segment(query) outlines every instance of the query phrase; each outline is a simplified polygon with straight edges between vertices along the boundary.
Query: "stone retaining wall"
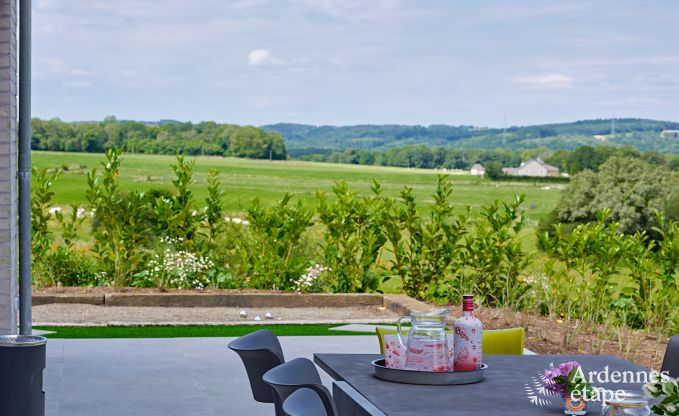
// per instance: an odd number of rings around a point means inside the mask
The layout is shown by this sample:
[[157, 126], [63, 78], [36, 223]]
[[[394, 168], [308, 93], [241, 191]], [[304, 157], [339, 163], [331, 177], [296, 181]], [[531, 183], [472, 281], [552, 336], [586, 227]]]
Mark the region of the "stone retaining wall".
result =
[[431, 305], [412, 299], [405, 295], [393, 294], [320, 294], [316, 293], [306, 294], [277, 292], [265, 293], [267, 292], [248, 293], [223, 291], [223, 293], [114, 293], [88, 294], [33, 294], [33, 305], [41, 305], [57, 303], [75, 304], [74, 303], [106, 306], [187, 307], [288, 307], [292, 308], [315, 307], [341, 308], [346, 307], [382, 306], [402, 315], [406, 315], [412, 311], [427, 311], [433, 309]]

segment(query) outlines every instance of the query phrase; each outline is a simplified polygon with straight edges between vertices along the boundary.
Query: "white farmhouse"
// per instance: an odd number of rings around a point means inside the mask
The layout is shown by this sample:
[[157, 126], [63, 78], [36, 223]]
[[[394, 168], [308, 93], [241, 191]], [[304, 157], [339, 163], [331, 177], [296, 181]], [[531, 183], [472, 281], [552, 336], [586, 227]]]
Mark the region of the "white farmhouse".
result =
[[475, 163], [471, 168], [470, 170], [470, 174], [476, 176], [483, 176], [485, 173], [485, 167], [479, 163]]
[[503, 172], [508, 175], [517, 176], [533, 176], [538, 177], [559, 176], [559, 168], [546, 164], [540, 157], [532, 159], [527, 162], [523, 163], [517, 168], [503, 168]]

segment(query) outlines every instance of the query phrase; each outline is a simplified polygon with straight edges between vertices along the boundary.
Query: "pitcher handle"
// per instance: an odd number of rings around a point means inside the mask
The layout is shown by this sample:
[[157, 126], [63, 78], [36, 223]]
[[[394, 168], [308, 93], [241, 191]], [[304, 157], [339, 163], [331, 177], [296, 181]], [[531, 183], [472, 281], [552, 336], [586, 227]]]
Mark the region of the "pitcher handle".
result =
[[411, 317], [405, 316], [404, 317], [400, 317], [397, 322], [397, 337], [400, 344], [404, 350], [407, 350], [407, 348], [403, 341], [401, 327], [401, 321], [403, 320], [407, 320], [410, 322], [412, 322], [410, 318]]

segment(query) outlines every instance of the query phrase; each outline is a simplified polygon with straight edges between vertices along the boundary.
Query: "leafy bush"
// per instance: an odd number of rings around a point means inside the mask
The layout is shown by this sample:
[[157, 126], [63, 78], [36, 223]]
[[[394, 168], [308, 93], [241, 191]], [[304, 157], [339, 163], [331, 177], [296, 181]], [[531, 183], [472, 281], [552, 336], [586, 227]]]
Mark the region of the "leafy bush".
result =
[[247, 211], [247, 218], [250, 224], [242, 247], [243, 253], [241, 264], [241, 268], [246, 275], [248, 287], [271, 289], [292, 289], [295, 281], [303, 272], [309, 261], [303, 256], [305, 248], [304, 234], [312, 224], [313, 211], [303, 207], [302, 202], [298, 201], [295, 205], [290, 204], [291, 195], [286, 194], [281, 201], [271, 208], [263, 207], [257, 199]]
[[94, 231], [95, 241], [93, 249], [100, 263], [100, 267], [117, 287], [130, 285], [132, 276], [144, 262], [143, 244], [145, 243], [147, 228], [143, 219], [146, 205], [143, 194], [136, 190], [131, 192], [126, 199], [121, 191], [118, 178], [121, 160], [122, 150], [118, 148], [109, 150], [105, 154], [106, 162], [102, 162], [101, 177], [95, 168], [88, 175], [88, 189], [86, 193], [87, 199], [96, 215], [98, 226]]
[[52, 188], [53, 184], [57, 179], [59, 175], [59, 171], [50, 174], [46, 169], [40, 169], [32, 168], [33, 185], [31, 203], [32, 245], [32, 254], [35, 268], [36, 260], [44, 256], [50, 248], [52, 241], [52, 237], [49, 228], [49, 223], [52, 218], [50, 211], [52, 207], [52, 199], [54, 195]]
[[359, 198], [355, 192], [350, 190], [346, 182], [339, 182], [332, 188], [336, 200], [331, 203], [323, 192], [317, 192], [319, 220], [325, 227], [323, 243], [323, 256], [326, 265], [332, 269], [333, 278], [332, 291], [339, 292], [367, 292], [376, 290], [379, 283], [376, 267], [383, 246], [386, 240], [381, 219], [383, 207], [380, 184], [374, 182], [372, 188], [373, 195]]
[[[578, 223], [595, 222], [597, 213], [606, 209], [610, 211], [606, 222], [619, 222], [619, 231], [626, 234], [632, 234], [639, 231], [644, 231], [654, 240], [655, 212], [659, 211], [667, 214], [677, 187], [677, 182], [673, 174], [664, 168], [651, 165], [638, 159], [612, 157], [599, 167], [598, 173], [586, 170], [573, 177], [570, 187], [563, 196], [556, 209], [555, 219], [564, 223]], [[545, 224], [542, 229], [552, 229], [551, 224]]]
[[524, 198], [518, 195], [511, 203], [500, 203], [496, 201], [489, 206], [482, 207], [481, 214], [475, 225], [474, 229], [467, 232], [465, 237], [462, 263], [465, 268], [466, 279], [469, 283], [462, 287], [467, 291], [471, 290], [478, 293], [485, 303], [493, 305], [508, 306], [519, 306], [523, 301], [527, 288], [519, 279], [529, 262], [528, 254], [523, 250], [519, 235], [525, 224], [521, 209]]
[[34, 271], [34, 275], [38, 277], [38, 284], [42, 286], [99, 286], [106, 282], [101, 282], [101, 275], [97, 275], [98, 269], [96, 262], [83, 250], [68, 247], [60, 245], [46, 253], [40, 258]]
[[666, 220], [662, 214], [658, 214], [656, 232], [660, 240], [650, 240], [645, 231], [629, 235], [619, 233], [620, 225], [616, 222], [608, 222], [608, 211], [598, 214], [596, 223], [578, 225], [571, 233], [564, 233], [562, 226], [556, 226], [553, 234], [542, 234], [543, 244], [554, 258], [544, 264], [540, 280], [535, 287], [535, 298], [539, 309], [550, 314], [562, 314], [570, 319], [580, 319], [592, 322], [615, 322], [637, 328], [645, 327], [655, 329], [661, 334], [679, 330], [679, 311], [675, 308], [679, 301], [679, 282], [676, 275], [679, 246], [677, 242], [679, 227], [676, 222]]
[[193, 180], [193, 171], [194, 161], [188, 162], [181, 156], [177, 156], [177, 164], [171, 166], [175, 174], [175, 178], [172, 182], [175, 189], [175, 193], [171, 199], [171, 212], [168, 221], [168, 233], [183, 245], [191, 249], [194, 247], [196, 230], [199, 226], [200, 217], [198, 217], [194, 199], [191, 187]]
[[390, 271], [400, 277], [405, 291], [410, 296], [430, 300], [448, 300], [449, 294], [445, 287], [452, 282], [445, 279], [450, 273], [449, 267], [460, 260], [461, 238], [467, 231], [465, 226], [468, 215], [464, 214], [455, 219], [453, 215], [453, 206], [447, 201], [453, 189], [444, 176], [438, 178], [433, 204], [428, 217], [423, 217], [418, 213], [416, 200], [412, 193], [412, 188], [406, 187], [402, 190], [399, 204], [388, 198], [388, 207], [385, 211], [384, 227], [393, 251], [394, 258], [391, 262]]
[[205, 200], [206, 204], [204, 211], [204, 218], [207, 228], [205, 235], [207, 247], [210, 251], [215, 248], [215, 243], [219, 235], [223, 232], [225, 228], [223, 212], [223, 202], [224, 192], [221, 188], [218, 171], [211, 169], [207, 180], [207, 185], [208, 195]]

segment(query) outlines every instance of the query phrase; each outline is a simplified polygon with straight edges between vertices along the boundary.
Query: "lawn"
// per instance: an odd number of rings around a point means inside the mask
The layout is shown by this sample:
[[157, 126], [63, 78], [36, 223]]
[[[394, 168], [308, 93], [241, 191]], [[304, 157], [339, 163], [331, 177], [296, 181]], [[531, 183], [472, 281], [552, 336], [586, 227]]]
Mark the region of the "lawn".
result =
[[94, 326], [87, 327], [65, 326], [34, 327], [37, 330], [51, 331], [55, 333], [44, 335], [48, 338], [76, 339], [113, 338], [170, 338], [193, 337], [239, 337], [258, 329], [268, 329], [280, 336], [303, 336], [354, 335], [374, 335], [373, 333], [342, 331], [334, 331], [329, 329], [339, 326], [338, 324], [274, 324], [272, 325], [218, 325], [196, 326]]
[[[206, 177], [209, 169], [217, 169], [220, 173], [225, 193], [225, 211], [233, 215], [241, 214], [255, 196], [266, 204], [272, 204], [287, 193], [303, 199], [307, 205], [313, 205], [316, 191], [331, 192], [333, 184], [340, 180], [346, 180], [352, 188], [362, 194], [369, 194], [373, 179], [378, 180], [388, 195], [396, 196], [405, 184], [411, 187], [420, 202], [430, 202], [437, 175], [445, 172], [433, 170], [335, 164], [294, 161], [269, 161], [214, 157], [196, 157], [194, 172], [195, 185], [194, 193], [200, 205], [206, 195]], [[483, 178], [466, 175], [454, 175], [450, 177], [455, 189], [450, 202], [462, 208], [470, 205], [473, 213], [496, 200], [509, 201], [518, 193], [526, 196], [525, 206], [527, 219], [538, 221], [556, 206], [560, 193], [557, 189], [544, 189], [544, 183], [493, 182]], [[98, 154], [54, 152], [36, 152], [32, 156], [33, 165], [38, 168], [63, 169], [62, 173], [54, 186], [54, 202], [58, 207], [73, 204], [86, 205], [87, 174], [92, 168], [100, 167], [105, 156]], [[175, 162], [175, 157], [159, 155], [128, 155], [124, 156], [120, 175], [121, 185], [126, 189], [172, 189], [173, 172], [170, 166]]]

